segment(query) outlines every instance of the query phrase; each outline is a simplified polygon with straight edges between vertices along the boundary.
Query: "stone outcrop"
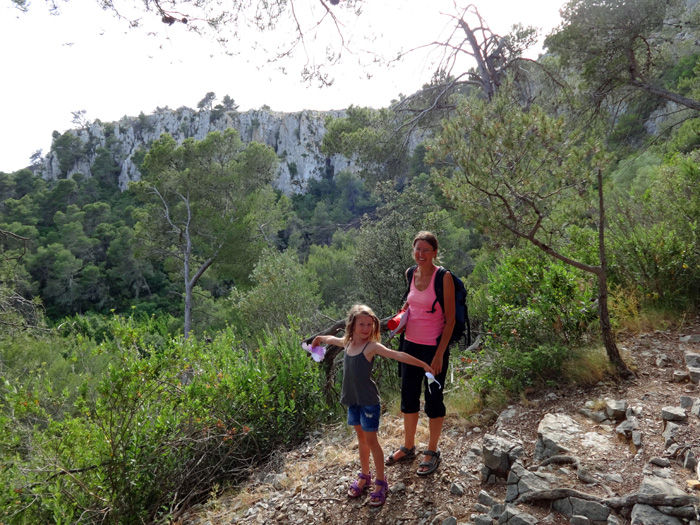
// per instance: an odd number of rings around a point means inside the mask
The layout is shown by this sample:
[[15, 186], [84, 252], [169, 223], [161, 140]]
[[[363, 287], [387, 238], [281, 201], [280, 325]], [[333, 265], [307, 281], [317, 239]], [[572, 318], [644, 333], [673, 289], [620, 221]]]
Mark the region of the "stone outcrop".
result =
[[79, 153], [70, 160], [70, 167], [61, 169], [59, 159], [60, 155], [53, 147], [37, 169], [37, 173], [45, 179], [54, 180], [79, 173], [86, 177], [92, 177], [94, 164], [102, 147], [106, 150], [119, 171], [118, 182], [120, 189], [124, 190], [130, 181], [140, 180], [140, 175], [137, 165], [137, 158], [145, 153], [152, 143], [164, 133], [169, 133], [179, 143], [191, 137], [197, 140], [203, 139], [209, 132], [235, 128], [244, 142], [256, 141], [269, 145], [275, 150], [280, 159], [277, 187], [287, 193], [303, 191], [309, 179], [333, 174], [343, 170], [356, 171], [354, 161], [339, 155], [327, 157], [321, 151], [321, 142], [326, 130], [325, 121], [328, 116], [338, 118], [345, 115], [345, 111], [303, 111], [295, 113], [281, 113], [262, 109], [243, 112], [231, 111], [227, 112], [197, 111], [187, 108], [181, 108], [177, 110], [159, 109], [152, 115], [135, 118], [125, 117], [114, 123], [102, 123], [98, 121], [84, 128], [67, 132], [77, 137], [82, 145]]
[[[485, 491], [481, 492], [472, 520], [479, 525], [502, 523], [535, 523], [522, 509], [516, 518], [513, 514], [524, 504], [548, 502], [553, 510], [566, 516], [570, 523], [608, 525], [626, 522], [636, 525], [663, 525], [700, 524], [700, 497], [687, 491], [672, 480], [674, 463], [687, 471], [689, 477], [698, 477], [687, 481], [688, 491], [700, 487], [700, 466], [697, 458], [700, 453], [700, 443], [694, 430], [697, 425], [695, 418], [700, 418], [700, 398], [683, 394], [676, 405], [662, 406], [656, 416], [661, 422], [660, 432], [665, 448], [663, 456], [650, 458], [643, 468], [643, 478], [636, 492], [620, 496], [610, 487], [622, 483], [625, 478], [616, 473], [589, 472], [583, 463], [599, 458], [604, 458], [617, 446], [626, 445], [636, 458], [642, 457], [643, 440], [639, 422], [645, 412], [642, 406], [630, 406], [627, 400], [606, 398], [603, 402], [586, 401], [577, 414], [585, 418], [581, 422], [564, 413], [546, 413], [540, 421], [532, 456], [534, 464], [527, 466], [520, 459], [529, 456], [521, 446], [516, 448], [510, 436], [498, 435], [499, 427], [495, 425], [496, 435], [485, 434], [483, 443], [482, 483], [495, 484], [507, 476], [505, 500], [501, 503]], [[684, 351], [684, 359], [688, 372], [684, 380], [697, 384], [691, 372], [695, 369], [700, 370], [700, 354], [693, 351]], [[667, 355], [659, 354], [656, 362], [660, 369], [672, 365]], [[700, 343], [700, 336], [681, 336], [680, 343]], [[602, 426], [614, 427], [614, 431], [607, 434], [587, 430]], [[575, 470], [579, 485], [573, 488], [571, 467]], [[677, 381], [675, 373], [671, 380]]]
[[[571, 523], [605, 525], [621, 523], [620, 518], [627, 519], [634, 525], [679, 525], [687, 523], [700, 524], [700, 497], [690, 494], [670, 480], [671, 459], [680, 463], [691, 475], [700, 474], [696, 458], [700, 450], [700, 442], [677, 443], [680, 427], [688, 422], [688, 409], [699, 405], [698, 400], [684, 395], [677, 406], [662, 407], [660, 416], [664, 424], [663, 436], [667, 447], [664, 457], [651, 458], [643, 470], [644, 478], [637, 492], [620, 497], [614, 497], [614, 492], [605, 483], [622, 483], [622, 476], [591, 474], [582, 466], [579, 457], [604, 457], [615, 445], [610, 436], [585, 431], [585, 426], [566, 414], [545, 414], [539, 424], [533, 459], [538, 463], [528, 468], [518, 459], [526, 452], [508, 437], [488, 434], [484, 436], [482, 482], [493, 484], [507, 472], [506, 500], [501, 504], [483, 490], [475, 510], [479, 513], [471, 517], [474, 523], [484, 525], [498, 523], [537, 523], [517, 505], [542, 501], [549, 501], [553, 510], [568, 517]], [[634, 436], [634, 429], [639, 429], [636, 419], [643, 411], [629, 408], [627, 401], [606, 399], [603, 415], [589, 409], [579, 412], [596, 423], [615, 425], [618, 440], [631, 443], [634, 451], [642, 447], [641, 437]], [[547, 470], [553, 465], [572, 465], [576, 470], [578, 480], [591, 487], [601, 486], [609, 495], [603, 496], [571, 488], [566, 478], [570, 471], [562, 468], [552, 471]]]

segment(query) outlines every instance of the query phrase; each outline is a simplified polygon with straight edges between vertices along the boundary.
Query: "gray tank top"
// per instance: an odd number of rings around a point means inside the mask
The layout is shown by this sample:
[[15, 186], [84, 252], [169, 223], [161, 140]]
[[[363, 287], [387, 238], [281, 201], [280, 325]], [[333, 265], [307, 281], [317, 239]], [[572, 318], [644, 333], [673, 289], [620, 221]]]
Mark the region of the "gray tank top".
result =
[[340, 403], [347, 406], [353, 405], [368, 406], [372, 406], [380, 403], [380, 398], [378, 389], [371, 377], [373, 362], [366, 359], [364, 352], [369, 342], [368, 342], [359, 354], [351, 357], [346, 351], [344, 355], [344, 359], [343, 380], [341, 398]]

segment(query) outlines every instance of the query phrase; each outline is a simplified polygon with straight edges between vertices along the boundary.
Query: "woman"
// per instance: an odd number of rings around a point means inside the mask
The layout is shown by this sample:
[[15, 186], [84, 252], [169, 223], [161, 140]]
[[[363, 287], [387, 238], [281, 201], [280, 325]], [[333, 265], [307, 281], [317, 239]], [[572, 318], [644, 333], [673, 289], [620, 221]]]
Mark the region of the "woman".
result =
[[[444, 311], [436, 299], [434, 283], [437, 273], [438, 242], [434, 234], [426, 231], [420, 231], [413, 240], [413, 256], [417, 265], [409, 285], [409, 293], [404, 308], [410, 307], [410, 315], [406, 326], [402, 350], [422, 361], [429, 363], [435, 372], [437, 382], [444, 386], [449, 356], [448, 345], [455, 323], [455, 291], [452, 276], [448, 271], [443, 275]], [[410, 460], [416, 457], [415, 437], [419, 416], [421, 391], [425, 386], [425, 412], [429, 419], [429, 444], [417, 471], [417, 475], [429, 475], [438, 468], [440, 461], [439, 441], [446, 411], [444, 405], [442, 388], [429, 388], [423, 369], [402, 363], [401, 409], [404, 419], [404, 445], [385, 460], [385, 465], [392, 465], [398, 462]]]

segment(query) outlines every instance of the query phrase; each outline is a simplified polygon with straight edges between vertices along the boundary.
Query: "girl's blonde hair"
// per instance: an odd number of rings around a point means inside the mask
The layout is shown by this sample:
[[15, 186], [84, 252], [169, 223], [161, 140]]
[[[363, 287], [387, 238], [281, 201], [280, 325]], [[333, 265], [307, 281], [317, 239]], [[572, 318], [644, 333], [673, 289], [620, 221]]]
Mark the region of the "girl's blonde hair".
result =
[[416, 243], [421, 240], [427, 242], [434, 249], [435, 253], [434, 261], [439, 264], [438, 248], [438, 244], [437, 237], [432, 232], [428, 231], [421, 231], [416, 234], [413, 240], [412, 246], [415, 247]]
[[370, 335], [369, 340], [373, 342], [377, 342], [381, 340], [380, 331], [380, 323], [378, 318], [371, 308], [365, 305], [359, 304], [355, 305], [349, 310], [346, 322], [345, 334], [343, 339], [345, 346], [353, 340], [353, 335], [357, 317], [361, 315], [366, 315], [372, 317], [373, 327]]

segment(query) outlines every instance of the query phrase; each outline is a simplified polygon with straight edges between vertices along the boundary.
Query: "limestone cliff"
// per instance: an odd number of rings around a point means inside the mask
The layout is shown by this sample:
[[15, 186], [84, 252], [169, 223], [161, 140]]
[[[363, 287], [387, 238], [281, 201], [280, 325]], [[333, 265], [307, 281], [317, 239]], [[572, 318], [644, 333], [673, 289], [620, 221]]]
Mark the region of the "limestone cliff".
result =
[[[321, 143], [325, 130], [326, 116], [341, 117], [345, 114], [344, 110], [323, 112], [307, 110], [295, 113], [282, 113], [262, 109], [243, 112], [210, 110], [198, 111], [183, 107], [177, 110], [160, 109], [148, 116], [142, 114], [136, 118], [125, 117], [114, 123], [95, 122], [82, 128], [55, 135], [51, 150], [37, 169], [37, 173], [47, 180], [61, 179], [78, 172], [92, 178], [98, 156], [103, 162], [113, 163], [111, 171], [117, 174], [119, 187], [124, 190], [130, 181], [139, 180], [140, 176], [137, 165], [152, 143], [164, 133], [169, 133], [179, 143], [190, 137], [201, 140], [211, 131], [220, 131], [232, 127], [238, 130], [244, 142], [257, 141], [271, 146], [281, 158], [277, 186], [287, 194], [304, 190], [309, 179], [344, 170], [356, 171], [355, 163], [339, 155], [327, 157], [321, 153]], [[60, 148], [58, 142], [62, 136], [64, 145]], [[66, 141], [66, 133], [71, 135]]]

